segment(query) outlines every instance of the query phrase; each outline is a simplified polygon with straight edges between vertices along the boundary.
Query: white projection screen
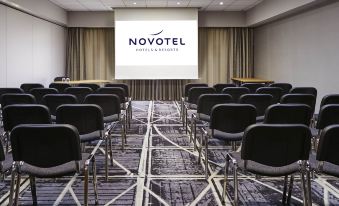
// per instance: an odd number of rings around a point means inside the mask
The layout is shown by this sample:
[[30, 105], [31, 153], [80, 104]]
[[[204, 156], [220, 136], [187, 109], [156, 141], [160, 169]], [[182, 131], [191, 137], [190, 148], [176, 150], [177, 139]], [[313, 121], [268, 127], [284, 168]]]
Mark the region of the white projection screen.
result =
[[119, 9], [115, 10], [115, 79], [198, 79], [198, 9], [188, 9]]

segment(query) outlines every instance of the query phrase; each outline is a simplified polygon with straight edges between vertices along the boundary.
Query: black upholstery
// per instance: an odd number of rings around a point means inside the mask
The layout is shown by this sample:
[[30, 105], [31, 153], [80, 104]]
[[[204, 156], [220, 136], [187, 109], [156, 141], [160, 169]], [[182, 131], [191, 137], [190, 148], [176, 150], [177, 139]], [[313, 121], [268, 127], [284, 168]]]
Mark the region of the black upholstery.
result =
[[216, 105], [219, 104], [231, 103], [232, 102], [232, 98], [230, 95], [224, 94], [204, 94], [199, 96], [197, 110], [198, 118], [201, 120], [208, 121], [209, 123], [212, 108]]
[[129, 97], [129, 88], [127, 84], [123, 83], [109, 83], [105, 84], [105, 87], [114, 87], [123, 88], [125, 93], [125, 96], [128, 97]]
[[320, 108], [320, 110], [317, 123], [316, 126], [317, 129], [323, 129], [328, 126], [331, 125], [335, 124], [339, 124], [339, 104], [328, 104]]
[[240, 96], [244, 95], [245, 94], [249, 94], [250, 92], [250, 90], [248, 88], [244, 87], [229, 87], [222, 90], [223, 95], [224, 94], [228, 94], [231, 95], [234, 103], [238, 103], [240, 98]]
[[87, 87], [69, 87], [64, 90], [64, 93], [69, 94], [71, 94], [77, 97], [78, 103], [82, 103], [87, 95], [91, 94], [94, 91], [91, 88]]
[[[216, 93], [215, 89], [211, 87], [192, 87], [188, 92], [188, 98], [187, 102], [190, 104], [189, 108], [196, 109], [200, 95], [205, 94], [211, 94]], [[194, 107], [191, 107], [192, 106]]]
[[222, 93], [222, 90], [229, 87], [236, 87], [236, 85], [231, 83], [218, 83], [220, 84], [216, 84], [212, 87], [215, 88], [216, 92], [218, 93]]
[[245, 104], [249, 104], [253, 105], [256, 109], [257, 113], [257, 121], [263, 121], [265, 112], [267, 108], [271, 105], [272, 105], [272, 101], [273, 99], [272, 95], [268, 94], [244, 94], [246, 95], [242, 95], [239, 100], [239, 103]]
[[36, 102], [35, 97], [33, 95], [29, 94], [3, 94], [1, 100], [1, 107], [3, 108], [8, 105], [17, 104], [35, 104]]
[[77, 85], [79, 86], [77, 87], [88, 87], [92, 89], [94, 91], [95, 91], [99, 88], [101, 87], [97, 84], [91, 83], [81, 83]]
[[311, 107], [312, 111], [312, 117], [315, 109], [316, 99], [317, 98], [313, 95], [309, 94], [287, 94], [283, 96], [282, 97], [280, 101], [283, 104], [305, 104]]
[[121, 87], [102, 87], [95, 91], [96, 94], [106, 94], [117, 95], [119, 97], [120, 103], [124, 104], [126, 99], [125, 96], [126, 98], [125, 90]]
[[49, 88], [53, 88], [57, 89], [60, 93], [63, 93], [66, 88], [72, 87], [70, 84], [66, 83], [51, 83], [49, 86]]
[[0, 100], [1, 102], [1, 97], [3, 94], [7, 94], [12, 93], [17, 94], [24, 93], [24, 91], [22, 89], [18, 88], [0, 88]]
[[302, 104], [275, 104], [268, 107], [265, 114], [264, 123], [269, 124], [303, 124], [309, 127], [312, 116], [312, 110], [308, 105]]
[[204, 83], [189, 83], [185, 85], [184, 88], [184, 97], [188, 97], [189, 90], [194, 87], [208, 87], [208, 85]]
[[317, 89], [313, 87], [295, 87], [291, 89], [289, 93], [294, 94], [310, 94], [315, 96], [316, 99], [317, 95]]
[[56, 114], [57, 107], [64, 104], [74, 104], [78, 103], [77, 100], [77, 99], [74, 95], [68, 94], [48, 94], [43, 97], [43, 103], [49, 108], [51, 115], [55, 116]]
[[49, 111], [47, 107], [43, 105], [20, 104], [19, 104], [17, 105], [9, 105], [3, 108], [3, 116], [4, 130], [6, 131], [10, 131], [16, 126], [20, 124], [49, 124], [51, 123], [51, 119]]
[[339, 104], [339, 94], [329, 94], [331, 95], [327, 95], [323, 97], [320, 105], [320, 108], [325, 105], [330, 104]]
[[282, 89], [283, 91], [282, 95], [284, 95], [288, 93], [289, 93], [290, 89], [291, 91], [292, 85], [288, 83], [273, 83], [268, 86], [273, 87], [278, 87]]
[[53, 88], [33, 88], [35, 89], [31, 89], [30, 92], [35, 98], [37, 103], [39, 104], [43, 104], [43, 97], [48, 94], [57, 94], [58, 92], [59, 91]]
[[22, 83], [20, 87], [25, 93], [29, 93], [31, 89], [36, 88], [44, 88], [44, 87], [42, 84], [38, 83], [23, 83], [23, 85]]
[[283, 93], [283, 90], [281, 88], [277, 87], [262, 87], [257, 89], [256, 93], [261, 94], [268, 94], [272, 95], [273, 99], [272, 98], [272, 103], [279, 103], [280, 101], [280, 99]]
[[255, 93], [258, 88], [266, 86], [264, 84], [260, 83], [245, 83], [241, 85], [241, 87], [245, 87], [249, 89], [250, 91], [250, 93]]

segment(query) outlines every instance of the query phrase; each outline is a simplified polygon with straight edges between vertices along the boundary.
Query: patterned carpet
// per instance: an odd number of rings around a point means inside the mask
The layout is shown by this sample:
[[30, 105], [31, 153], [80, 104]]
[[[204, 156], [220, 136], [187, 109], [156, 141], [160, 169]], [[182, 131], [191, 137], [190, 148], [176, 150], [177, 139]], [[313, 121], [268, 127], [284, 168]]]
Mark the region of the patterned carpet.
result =
[[[177, 102], [143, 102], [133, 102], [133, 120], [127, 136], [127, 145], [125, 151], [121, 151], [121, 137], [114, 138], [114, 150], [113, 157], [116, 163], [109, 168], [109, 179], [106, 183], [104, 176], [104, 156], [101, 152], [97, 154], [98, 187], [100, 205], [191, 205], [222, 205], [221, 198], [223, 179], [223, 168], [210, 164], [209, 169], [212, 177], [206, 180], [204, 174], [204, 165], [198, 162], [197, 152], [193, 151], [193, 145], [186, 134], [179, 117], [179, 108]], [[239, 183], [239, 191], [240, 205], [281, 205], [283, 178], [261, 178], [257, 179], [252, 175], [240, 174]], [[314, 205], [339, 205], [339, 181], [332, 177], [318, 176], [312, 180], [312, 200]], [[39, 205], [52, 205], [66, 186], [71, 177], [54, 179], [37, 179], [37, 193]], [[221, 141], [210, 139], [208, 153], [210, 160], [221, 165], [225, 162], [224, 158], [230, 146]], [[23, 178], [20, 195], [20, 205], [32, 205], [29, 183], [28, 178]], [[0, 183], [0, 202], [3, 206], [8, 204], [8, 190], [10, 182], [10, 176], [6, 176], [4, 181]], [[302, 205], [302, 196], [299, 178], [296, 176], [293, 190], [292, 205]], [[72, 188], [81, 203], [83, 202], [83, 186], [82, 175], [75, 180]], [[71, 193], [67, 192], [59, 205], [76, 205]], [[228, 185], [228, 196], [227, 205], [231, 205], [230, 200], [234, 196], [232, 180]], [[90, 204], [94, 205], [93, 187], [90, 183]], [[115, 133], [119, 134], [118, 128]], [[199, 123], [199, 127], [204, 126]]]

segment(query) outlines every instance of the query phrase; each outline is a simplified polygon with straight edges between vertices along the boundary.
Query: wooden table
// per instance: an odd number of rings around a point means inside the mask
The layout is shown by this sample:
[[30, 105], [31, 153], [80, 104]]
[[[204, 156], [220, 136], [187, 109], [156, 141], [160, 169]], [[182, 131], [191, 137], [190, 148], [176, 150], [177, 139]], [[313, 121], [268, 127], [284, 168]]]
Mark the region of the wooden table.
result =
[[73, 80], [75, 81], [70, 81], [66, 82], [65, 80], [65, 82], [61, 81], [56, 81], [53, 83], [63, 83], [74, 84], [89, 83], [98, 83], [100, 84], [109, 83], [112, 81], [106, 80]]
[[261, 79], [253, 78], [231, 78], [234, 83], [238, 85], [240, 85], [244, 83], [266, 83], [264, 84], [274, 83], [274, 81], [270, 80]]

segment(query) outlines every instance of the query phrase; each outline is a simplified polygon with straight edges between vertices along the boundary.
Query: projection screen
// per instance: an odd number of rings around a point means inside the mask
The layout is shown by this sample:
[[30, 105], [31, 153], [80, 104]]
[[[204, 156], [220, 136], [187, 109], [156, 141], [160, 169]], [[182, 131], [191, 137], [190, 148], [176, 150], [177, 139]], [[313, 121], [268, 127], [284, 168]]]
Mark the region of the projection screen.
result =
[[115, 12], [115, 79], [198, 79], [198, 13], [197, 9], [117, 9]]

